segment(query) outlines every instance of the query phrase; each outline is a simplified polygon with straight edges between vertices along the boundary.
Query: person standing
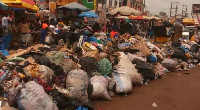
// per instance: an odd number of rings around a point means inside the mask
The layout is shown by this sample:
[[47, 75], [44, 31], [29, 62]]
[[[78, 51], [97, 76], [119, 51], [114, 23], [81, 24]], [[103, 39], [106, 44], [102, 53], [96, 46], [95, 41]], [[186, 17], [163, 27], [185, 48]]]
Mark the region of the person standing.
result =
[[4, 17], [2, 19], [2, 25], [3, 29], [7, 29], [8, 27], [8, 20], [5, 14]]
[[18, 25], [17, 28], [18, 26], [18, 31], [20, 35], [20, 42], [22, 47], [28, 47], [29, 41], [30, 43], [31, 35], [29, 34], [30, 32], [29, 25], [27, 21], [23, 16], [21, 19], [21, 21]]
[[46, 21], [42, 24], [41, 35], [41, 43], [44, 44], [45, 44], [45, 39], [47, 35], [47, 31], [48, 27], [47, 21]]

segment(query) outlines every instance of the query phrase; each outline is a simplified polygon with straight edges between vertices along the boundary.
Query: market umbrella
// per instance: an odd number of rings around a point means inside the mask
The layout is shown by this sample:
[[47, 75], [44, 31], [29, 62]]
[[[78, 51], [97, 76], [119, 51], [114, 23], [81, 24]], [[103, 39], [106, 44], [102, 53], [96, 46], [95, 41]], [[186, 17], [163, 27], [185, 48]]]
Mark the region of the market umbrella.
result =
[[99, 16], [93, 12], [89, 11], [88, 12], [84, 12], [78, 15], [80, 17], [95, 18], [97, 18]]
[[122, 15], [127, 15], [125, 16], [132, 15], [140, 15], [143, 13], [139, 11], [129, 7], [125, 6], [117, 8], [116, 8], [110, 11], [109, 14], [114, 15], [118, 13]]
[[99, 14], [99, 18], [98, 23], [101, 24], [107, 24], [107, 19], [105, 11], [104, 12], [103, 8]]
[[58, 9], [66, 9], [64, 8], [73, 10], [86, 11], [90, 11], [90, 9], [76, 2], [71, 2], [73, 3], [67, 4], [63, 6], [58, 7]]
[[144, 17], [145, 19], [150, 20], [154, 19], [157, 20], [161, 20], [161, 18], [153, 16], [149, 17], [145, 16], [147, 17]]
[[185, 20], [184, 18], [182, 22], [184, 23], [191, 24], [195, 24], [194, 19], [192, 18], [185, 18]]
[[130, 17], [129, 15], [129, 19], [136, 20], [143, 20], [145, 18], [142, 16], [135, 16], [131, 15]]
[[37, 11], [40, 9], [34, 4], [36, 3], [32, 0], [3, 0], [1, 1], [10, 7], [13, 8], [18, 8], [27, 9], [33, 11]]
[[0, 2], [0, 9], [3, 10], [7, 10], [8, 9], [8, 5], [7, 5], [2, 2]]
[[119, 16], [115, 18], [122, 19], [129, 19], [129, 17], [127, 16]]

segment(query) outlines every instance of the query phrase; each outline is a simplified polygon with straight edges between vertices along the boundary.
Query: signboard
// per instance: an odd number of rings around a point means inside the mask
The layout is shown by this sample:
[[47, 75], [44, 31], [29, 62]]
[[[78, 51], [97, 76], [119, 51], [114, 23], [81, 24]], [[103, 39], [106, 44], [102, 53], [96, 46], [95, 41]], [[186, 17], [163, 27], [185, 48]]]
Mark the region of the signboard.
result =
[[193, 13], [200, 13], [200, 4], [193, 4]]
[[78, 2], [78, 0], [57, 0], [57, 5], [64, 5], [74, 2]]
[[36, 4], [39, 8], [44, 9], [45, 5], [44, 7], [45, 1], [43, 0], [36, 0]]
[[189, 32], [182, 32], [182, 35], [189, 36]]
[[56, 9], [56, 2], [49, 2], [49, 8], [50, 12], [55, 13]]

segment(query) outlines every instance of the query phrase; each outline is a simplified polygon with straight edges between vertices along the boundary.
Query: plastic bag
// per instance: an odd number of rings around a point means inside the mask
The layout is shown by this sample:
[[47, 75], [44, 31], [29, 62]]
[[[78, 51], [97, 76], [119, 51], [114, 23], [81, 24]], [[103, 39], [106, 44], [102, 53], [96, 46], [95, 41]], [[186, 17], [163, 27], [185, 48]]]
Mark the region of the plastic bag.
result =
[[66, 60], [62, 61], [60, 65], [62, 66], [65, 72], [66, 73], [67, 73], [75, 69], [79, 69], [78, 68], [72, 60], [64, 59]]
[[139, 59], [146, 62], [147, 61], [146, 58], [142, 57], [140, 57], [135, 54], [128, 53], [127, 55], [130, 60], [131, 61], [135, 59]]
[[27, 83], [26, 84], [26, 88], [24, 88], [22, 89], [20, 94], [18, 98], [18, 106], [20, 110], [58, 110], [57, 106], [56, 106], [50, 98], [45, 92], [42, 86], [41, 86], [34, 81], [32, 81]]
[[167, 70], [164, 66], [159, 63], [158, 62], [155, 66], [155, 75], [161, 75], [165, 74], [166, 69]]
[[40, 77], [41, 80], [46, 83], [50, 85], [52, 84], [52, 79], [54, 75], [53, 69], [52, 71], [49, 67], [43, 65], [39, 65], [39, 72], [41, 76]]
[[114, 78], [116, 82], [116, 92], [119, 93], [126, 93], [124, 94], [131, 92], [132, 90], [132, 85], [131, 80], [128, 74], [120, 73], [116, 72], [112, 73], [114, 74]]
[[69, 95], [67, 96], [74, 100], [78, 101], [80, 103], [84, 103], [88, 102], [88, 95], [87, 91], [88, 83], [88, 77], [86, 72], [82, 70], [78, 69], [77, 69], [70, 71], [67, 76], [66, 81], [66, 89], [69, 90]]
[[136, 84], [140, 84], [142, 83], [142, 79], [143, 79], [141, 74], [138, 73], [135, 67], [129, 59], [127, 55], [126, 55], [122, 52], [120, 52], [120, 61], [119, 61], [117, 66], [115, 66], [116, 69], [118, 73], [121, 73], [128, 74], [133, 84], [138, 83]]
[[170, 69], [171, 68], [175, 68], [175, 66], [179, 63], [177, 62], [172, 59], [164, 59], [162, 62], [162, 64], [165, 68]]
[[111, 98], [108, 94], [107, 87], [108, 89], [108, 81], [105, 77], [101, 76], [93, 76], [91, 79], [91, 83], [93, 86], [93, 91], [91, 97], [93, 99], [95, 99], [102, 98], [107, 100], [111, 100]]
[[103, 75], [106, 76], [112, 72], [112, 65], [110, 61], [106, 58], [105, 58], [101, 59], [101, 60], [97, 62], [97, 71]]

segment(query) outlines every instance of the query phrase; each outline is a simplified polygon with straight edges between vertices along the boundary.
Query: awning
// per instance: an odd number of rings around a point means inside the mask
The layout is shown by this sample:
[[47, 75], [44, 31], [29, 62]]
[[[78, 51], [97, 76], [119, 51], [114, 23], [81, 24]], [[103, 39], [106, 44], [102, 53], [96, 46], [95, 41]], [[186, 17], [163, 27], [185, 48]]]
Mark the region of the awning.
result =
[[58, 9], [65, 9], [63, 8], [74, 10], [86, 11], [90, 11], [90, 9], [76, 2], [71, 2], [73, 3], [67, 4], [63, 6], [58, 7]]
[[129, 17], [127, 16], [119, 16], [115, 18], [119, 19], [129, 19]]
[[143, 20], [145, 18], [142, 16], [135, 16], [131, 15], [130, 14], [129, 19], [136, 20]]
[[142, 12], [139, 11], [134, 9], [127, 6], [123, 6], [123, 7], [116, 8], [110, 11], [109, 14], [113, 15], [118, 14], [127, 16], [132, 15], [132, 14], [137, 16], [138, 15], [142, 15]]
[[3, 0], [1, 1], [9, 6], [9, 7], [14, 8], [20, 8], [29, 10], [33, 11], [37, 11], [40, 9], [34, 4], [36, 3], [32, 0]]
[[8, 6], [2, 2], [0, 2], [0, 9], [3, 10], [8, 10]]
[[146, 18], [144, 19], [151, 20], [153, 19], [158, 20], [163, 20], [161, 18], [153, 16], [149, 17], [150, 16], [147, 16], [143, 18]]
[[195, 24], [195, 23], [193, 18], [185, 18], [185, 20], [184, 18], [182, 22], [188, 24]]

